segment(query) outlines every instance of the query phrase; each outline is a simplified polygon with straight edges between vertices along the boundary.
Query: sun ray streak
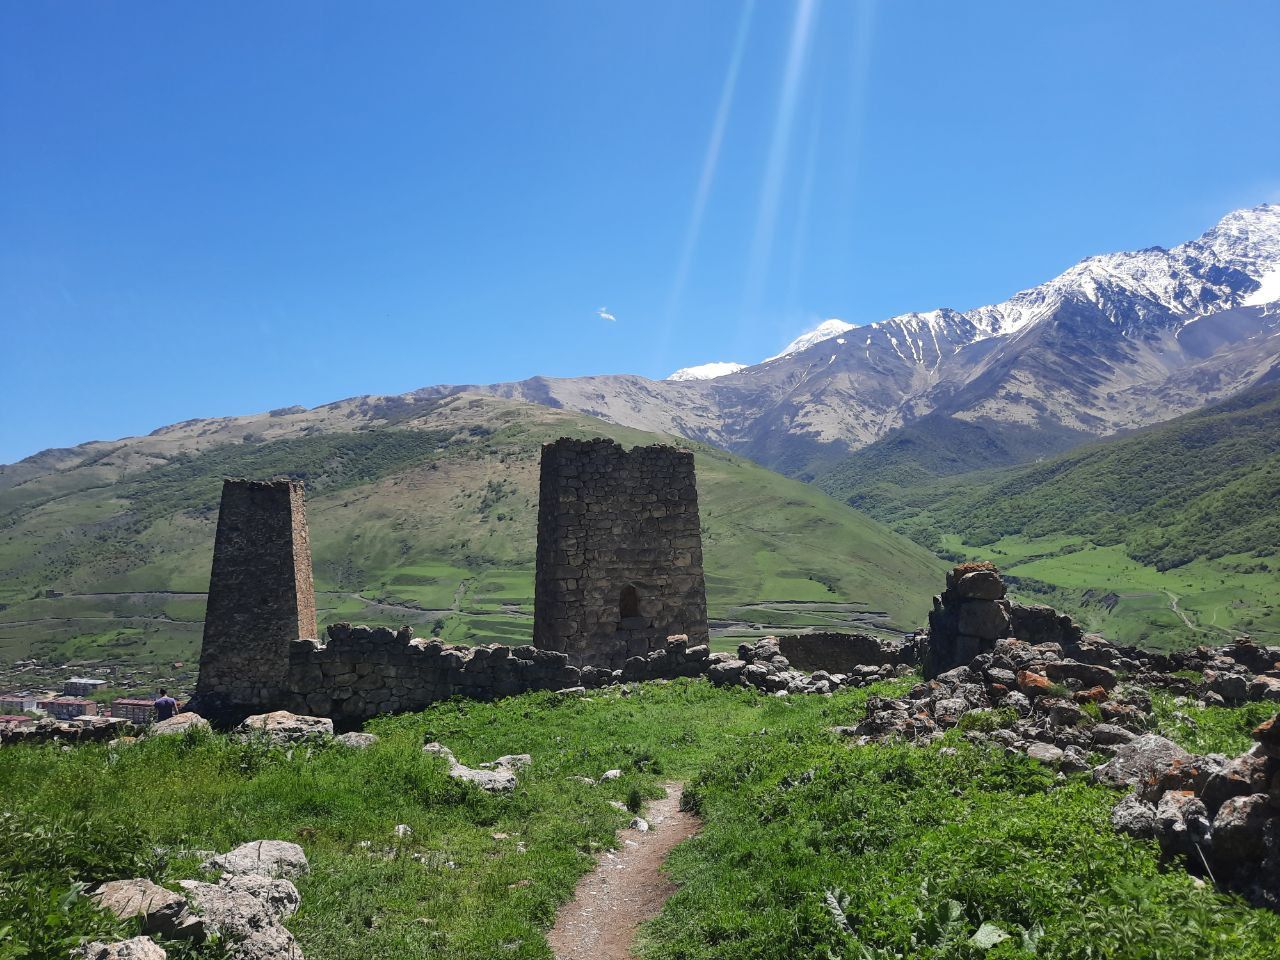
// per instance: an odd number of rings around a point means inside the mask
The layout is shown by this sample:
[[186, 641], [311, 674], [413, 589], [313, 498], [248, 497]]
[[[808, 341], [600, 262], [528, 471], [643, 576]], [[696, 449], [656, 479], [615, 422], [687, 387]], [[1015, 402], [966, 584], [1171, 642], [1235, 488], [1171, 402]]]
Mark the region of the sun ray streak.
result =
[[725, 133], [735, 97], [739, 74], [755, 8], [755, 0], [748, 0], [740, 18], [729, 65], [725, 77], [705, 153], [680, 259], [670, 297], [668, 314], [672, 315], [678, 311], [701, 231], [706, 208], [714, 182]]
[[797, 103], [804, 75], [810, 38], [819, 0], [801, 0], [797, 7], [790, 39], [774, 127], [767, 158], [756, 227], [748, 264], [746, 306], [749, 313], [758, 304], [771, 256], [783, 181], [790, 150]]

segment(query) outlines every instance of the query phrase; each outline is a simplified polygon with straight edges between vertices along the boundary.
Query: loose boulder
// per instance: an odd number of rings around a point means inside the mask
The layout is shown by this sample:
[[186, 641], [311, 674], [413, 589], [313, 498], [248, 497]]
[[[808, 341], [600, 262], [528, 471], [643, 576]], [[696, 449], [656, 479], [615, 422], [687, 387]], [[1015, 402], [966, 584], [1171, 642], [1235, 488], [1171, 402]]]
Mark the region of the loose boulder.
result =
[[240, 877], [223, 884], [212, 884], [189, 880], [180, 882], [195, 910], [204, 921], [207, 928], [232, 944], [231, 957], [235, 960], [303, 960], [292, 935], [279, 922], [297, 908], [298, 892], [288, 880], [273, 880], [263, 877]]
[[380, 738], [373, 734], [360, 732], [348, 732], [335, 737], [333, 742], [338, 745], [356, 749], [366, 749], [376, 744]]
[[190, 712], [184, 712], [153, 724], [143, 733], [143, 737], [151, 737], [169, 735], [181, 735], [193, 730], [210, 730], [211, 726], [205, 718], [196, 713]]
[[1140, 839], [1146, 839], [1154, 837], [1156, 813], [1154, 806], [1142, 800], [1134, 794], [1129, 794], [1113, 808], [1111, 815], [1111, 823], [1116, 830]]
[[449, 765], [449, 776], [454, 779], [474, 785], [488, 792], [508, 792], [514, 790], [517, 784], [516, 773], [533, 761], [528, 754], [503, 756], [489, 763], [481, 764], [479, 768], [470, 768], [458, 762], [450, 749], [434, 741], [423, 747], [424, 752], [445, 758]]
[[135, 878], [111, 881], [102, 884], [91, 894], [97, 905], [121, 919], [140, 918], [143, 932], [160, 934], [164, 936], [203, 939], [202, 925], [189, 911], [186, 899], [180, 894], [160, 886], [145, 878]]
[[1235, 872], [1261, 859], [1265, 849], [1265, 832], [1271, 813], [1266, 793], [1232, 797], [1223, 803], [1213, 821], [1213, 835], [1214, 853], [1217, 863]]
[[1094, 778], [1099, 782], [1116, 787], [1132, 787], [1137, 786], [1165, 769], [1174, 760], [1188, 761], [1192, 755], [1167, 738], [1154, 734], [1145, 734], [1117, 748], [1112, 758], [1094, 770]]
[[167, 960], [167, 952], [147, 936], [141, 936], [109, 944], [95, 941], [86, 945], [80, 954], [86, 960]]
[[215, 857], [205, 864], [205, 868], [235, 875], [257, 875], [270, 878], [290, 878], [308, 874], [309, 867], [305, 853], [299, 845], [291, 842], [275, 840], [259, 840], [242, 844], [228, 852]]
[[263, 737], [272, 743], [282, 745], [296, 744], [311, 739], [330, 739], [333, 735], [333, 721], [326, 717], [307, 716], [281, 710], [249, 717], [240, 724], [235, 733], [242, 737]]

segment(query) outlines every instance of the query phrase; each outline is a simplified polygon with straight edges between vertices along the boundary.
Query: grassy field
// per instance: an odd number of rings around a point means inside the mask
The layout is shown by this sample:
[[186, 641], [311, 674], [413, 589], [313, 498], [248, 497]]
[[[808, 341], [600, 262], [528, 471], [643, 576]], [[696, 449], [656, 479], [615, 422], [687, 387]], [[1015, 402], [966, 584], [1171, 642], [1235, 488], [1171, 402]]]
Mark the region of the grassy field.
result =
[[[531, 635], [538, 464], [541, 444], [560, 436], [609, 436], [628, 446], [666, 440], [575, 414], [509, 401], [462, 397], [422, 415], [375, 430], [239, 442], [147, 461], [137, 469], [99, 478], [100, 466], [78, 467], [79, 483], [59, 473], [0, 491], [0, 660], [36, 655], [62, 661], [108, 651], [100, 639], [118, 630], [140, 631], [148, 640], [136, 646], [134, 666], [193, 658], [197, 650], [221, 477], [290, 474], [305, 479], [321, 625], [342, 620], [387, 625], [412, 624], [419, 634], [436, 632], [454, 642], [527, 642]], [[723, 618], [734, 605], [761, 600], [835, 599], [882, 611], [908, 630], [921, 622], [946, 566], [929, 552], [817, 490], [712, 448], [680, 441], [695, 450], [711, 614]]]
[[[676, 851], [669, 868], [682, 887], [643, 938], [643, 956], [657, 958], [1000, 958], [1053, 958], [1274, 958], [1280, 919], [1198, 887], [1182, 869], [1161, 870], [1155, 846], [1115, 835], [1106, 820], [1114, 795], [1079, 778], [1059, 782], [1031, 761], [956, 744], [958, 752], [900, 746], [853, 748], [827, 731], [861, 717], [867, 690], [830, 697], [780, 698], [683, 681], [579, 698], [535, 693], [493, 704], [453, 702], [371, 724], [383, 740], [368, 752], [334, 747], [287, 752], [206, 735], [148, 741], [114, 753], [103, 747], [5, 749], [0, 759], [0, 930], [0, 955], [64, 956], [76, 935], [128, 934], [128, 927], [93, 912], [74, 885], [142, 872], [170, 884], [197, 871], [192, 849], [223, 849], [253, 838], [293, 839], [305, 845], [313, 871], [299, 882], [303, 909], [288, 922], [309, 960], [437, 958], [550, 958], [544, 935], [559, 905], [628, 817], [606, 801], [655, 796], [664, 780], [685, 780], [706, 830]], [[534, 760], [514, 794], [493, 797], [447, 779], [441, 760], [421, 753], [423, 740], [440, 740], [471, 765], [506, 753], [529, 752]], [[985, 955], [968, 942], [984, 922], [998, 926], [1012, 938]], [[623, 777], [597, 786], [579, 782], [615, 767]], [[1230, 722], [1219, 721], [1215, 744], [1236, 734]], [[408, 838], [393, 834], [401, 822], [413, 830]]]

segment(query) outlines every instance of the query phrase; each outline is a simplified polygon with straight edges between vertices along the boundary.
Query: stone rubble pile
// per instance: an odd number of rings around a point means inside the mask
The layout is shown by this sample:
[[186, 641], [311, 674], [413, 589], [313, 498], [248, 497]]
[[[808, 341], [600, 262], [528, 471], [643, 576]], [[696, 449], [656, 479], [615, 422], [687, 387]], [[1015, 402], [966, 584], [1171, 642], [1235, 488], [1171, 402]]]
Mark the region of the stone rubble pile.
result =
[[[1148, 654], [1135, 650], [1127, 652], [1138, 664], [1135, 681], [1197, 698], [1210, 705], [1235, 706], [1246, 702], [1269, 701], [1280, 702], [1280, 647], [1259, 645], [1248, 637], [1239, 637], [1232, 643], [1216, 647], [1200, 646], [1192, 650], [1166, 654]], [[1190, 672], [1200, 673], [1200, 680], [1193, 680], [1184, 675]]]
[[200, 942], [217, 936], [227, 947], [230, 960], [303, 960], [302, 953], [282, 921], [297, 910], [302, 899], [290, 878], [301, 876], [310, 871], [304, 852], [297, 844], [275, 840], [252, 841], [211, 859], [202, 868], [222, 873], [217, 883], [188, 879], [180, 882], [183, 893], [174, 892], [143, 878], [112, 881], [99, 885], [92, 894], [99, 906], [121, 919], [139, 918], [144, 935], [112, 944], [90, 943], [81, 953], [88, 960], [165, 960], [167, 953], [151, 936]]
[[[1261, 646], [1244, 637], [1229, 645], [1164, 655], [1113, 645], [1100, 636], [1086, 635], [1070, 618], [1044, 606], [1027, 607], [1007, 602], [998, 572], [989, 564], [963, 564], [950, 572], [945, 593], [935, 599], [929, 633], [918, 639], [926, 680], [900, 698], [870, 697], [864, 719], [855, 726], [835, 729], [862, 742], [898, 740], [929, 742], [958, 726], [967, 739], [1024, 754], [1065, 774], [1090, 772], [1096, 782], [1131, 791], [1113, 808], [1112, 825], [1130, 835], [1158, 840], [1165, 854], [1183, 856], [1192, 869], [1262, 905], [1280, 909], [1280, 714], [1255, 729], [1256, 747], [1239, 757], [1195, 756], [1155, 732], [1149, 688], [1198, 697], [1202, 706], [1280, 699], [1280, 648]], [[1095, 768], [1091, 754], [1109, 758]]]
[[738, 685], [747, 686], [778, 695], [795, 694], [829, 694], [841, 688], [859, 687], [910, 671], [910, 667], [903, 665], [895, 666], [889, 663], [859, 666], [849, 673], [833, 673], [823, 670], [806, 673], [793, 667], [782, 653], [779, 638], [767, 637], [739, 646], [736, 658], [724, 653], [711, 655], [707, 678], [713, 683], [724, 686]]
[[1150, 733], [1121, 748], [1112, 759], [1093, 772], [1099, 782], [1132, 790], [1112, 811], [1112, 824], [1119, 830], [1138, 837], [1156, 839], [1167, 856], [1183, 856], [1193, 873], [1206, 873], [1219, 884], [1239, 892], [1256, 905], [1280, 910], [1280, 718], [1279, 714], [1254, 729], [1255, 747], [1234, 759], [1218, 754], [1192, 755], [1164, 738]]
[[903, 698], [870, 697], [865, 719], [856, 726], [839, 730], [864, 742], [904, 739], [925, 742], [939, 738], [950, 728], [961, 726], [971, 740], [995, 742], [1010, 751], [1019, 751], [1068, 772], [1087, 770], [1089, 751], [1107, 754], [1144, 732], [1149, 722], [1150, 698], [1139, 688], [1119, 682], [1114, 669], [1069, 658], [1057, 643], [1031, 644], [1008, 637], [995, 642], [990, 652], [976, 655], [967, 665], [954, 667], [914, 687]]

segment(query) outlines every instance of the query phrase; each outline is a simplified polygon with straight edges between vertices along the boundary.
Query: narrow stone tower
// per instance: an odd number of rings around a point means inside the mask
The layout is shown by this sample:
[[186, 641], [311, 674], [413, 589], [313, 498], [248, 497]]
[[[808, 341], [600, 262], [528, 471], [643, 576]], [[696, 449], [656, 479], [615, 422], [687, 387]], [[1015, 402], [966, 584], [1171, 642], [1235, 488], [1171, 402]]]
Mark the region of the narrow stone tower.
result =
[[663, 646], [668, 635], [687, 634], [692, 644], [705, 643], [708, 638], [704, 574], [693, 453], [659, 445], [625, 450], [607, 438], [586, 441], [563, 438], [542, 448], [533, 642], [539, 647], [569, 654], [572, 663], [620, 668], [626, 659]]
[[216, 534], [194, 710], [224, 717], [277, 707], [288, 674], [290, 642], [317, 635], [311, 560], [302, 483], [290, 480], [257, 481], [228, 479], [224, 482]]

